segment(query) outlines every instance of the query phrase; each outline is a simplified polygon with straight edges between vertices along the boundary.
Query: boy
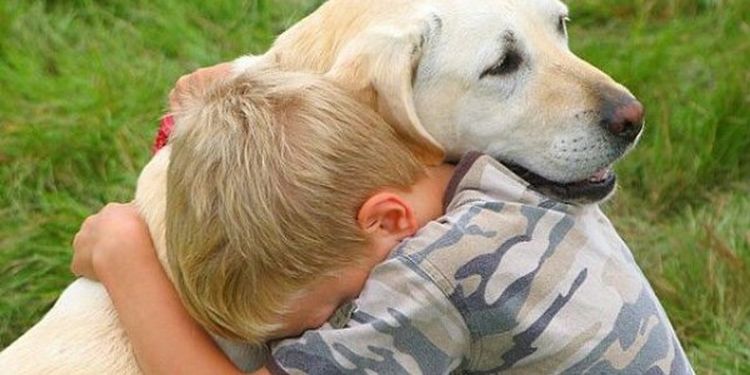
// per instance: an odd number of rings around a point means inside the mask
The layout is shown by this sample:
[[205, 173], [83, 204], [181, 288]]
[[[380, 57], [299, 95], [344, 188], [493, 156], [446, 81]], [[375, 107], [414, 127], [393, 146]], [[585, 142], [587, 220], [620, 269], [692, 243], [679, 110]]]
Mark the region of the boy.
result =
[[[361, 281], [347, 285], [340, 298], [355, 298], [370, 268], [384, 259], [393, 243], [383, 249], [369, 234], [382, 228], [404, 236], [416, 231], [414, 217], [390, 210], [398, 200], [409, 199], [408, 188], [426, 173], [445, 173], [446, 167], [426, 170], [405, 146], [399, 143], [393, 130], [372, 112], [366, 111], [330, 83], [299, 74], [264, 71], [220, 83], [205, 93], [196, 95], [176, 117], [175, 130], [170, 140], [172, 151], [168, 175], [167, 204], [167, 240], [169, 260], [177, 288], [191, 315], [210, 331], [222, 336], [255, 344], [301, 332], [303, 327], [289, 326], [302, 312], [318, 327], [343, 302], [338, 299], [315, 299], [321, 311], [311, 316], [308, 308], [302, 309], [313, 291], [307, 287], [313, 282], [336, 281], [344, 269], [350, 273], [358, 270]], [[372, 207], [371, 211], [361, 212], [357, 220], [368, 222], [358, 226], [354, 215], [360, 207]]]
[[[215, 334], [253, 344], [298, 334], [306, 329], [321, 326], [337, 307], [357, 296], [372, 266], [382, 261], [400, 240], [443, 212], [438, 201], [423, 199], [443, 190], [452, 173], [450, 165], [426, 169], [379, 116], [360, 104], [332, 84], [310, 75], [264, 71], [220, 83], [202, 93], [192, 92], [184, 97], [170, 141], [171, 155], [168, 172], [167, 221], [168, 256], [175, 285], [192, 316]], [[138, 310], [145, 320], [154, 316]], [[109, 288], [117, 305], [116, 291]], [[116, 267], [115, 272], [133, 268]]]
[[[331, 374], [340, 373], [497, 373], [506, 371], [522, 373], [693, 373], [664, 313], [627, 249], [596, 206], [578, 207], [555, 202], [531, 190], [528, 184], [491, 158], [472, 153], [461, 160], [444, 192], [446, 215], [423, 226], [415, 237], [406, 240], [389, 254], [374, 252], [388, 258], [374, 269], [349, 319], [340, 328], [329, 325], [275, 345], [268, 366], [272, 372]], [[130, 285], [130, 272], [118, 274], [119, 264], [131, 264], [143, 269], [154, 263], [152, 250], [141, 241], [132, 246], [123, 241], [144, 235], [119, 221], [138, 224], [132, 212], [118, 212], [109, 219], [83, 228], [81, 232], [94, 239], [89, 246], [77, 246], [77, 251], [88, 252], [93, 248], [106, 259], [93, 268], [112, 294], [112, 298], [125, 321], [146, 307], [152, 309], [149, 321], [130, 325], [124, 323], [140, 354], [141, 364], [169, 372], [182, 371], [236, 373], [187, 319], [177, 303], [164, 306], [161, 297], [175, 299], [162, 275], [151, 275], [146, 287]], [[176, 337], [147, 340], [159, 326], [152, 318], [162, 319], [174, 327], [169, 334], [187, 338], [173, 347]], [[396, 243], [406, 232], [375, 231], [371, 233], [374, 242], [387, 238], [381, 250]], [[366, 203], [349, 217], [365, 230], [371, 227]], [[404, 200], [395, 212], [382, 217], [410, 217], [397, 212], [425, 212]], [[154, 288], [161, 284], [160, 298], [146, 298], [138, 288]], [[342, 284], [333, 282], [312, 289], [321, 297]], [[445, 185], [445, 179], [430, 177], [441, 182], [424, 184], [433, 188]], [[294, 326], [298, 328], [318, 325], [320, 319]], [[429, 196], [417, 184], [411, 192]], [[401, 219], [391, 220], [390, 228], [399, 228]], [[346, 298], [334, 298], [331, 307]], [[281, 335], [294, 333], [290, 331], [277, 331]], [[355, 113], [367, 114], [361, 107]], [[110, 242], [98, 244], [103, 237]]]

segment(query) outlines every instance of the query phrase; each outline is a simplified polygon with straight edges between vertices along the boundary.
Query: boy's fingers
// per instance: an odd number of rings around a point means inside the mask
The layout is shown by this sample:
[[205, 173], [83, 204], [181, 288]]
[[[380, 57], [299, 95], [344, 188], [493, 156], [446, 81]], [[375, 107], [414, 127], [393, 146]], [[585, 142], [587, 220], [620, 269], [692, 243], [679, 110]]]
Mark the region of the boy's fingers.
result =
[[176, 82], [174, 88], [170, 92], [168, 96], [169, 106], [170, 111], [174, 112], [178, 111], [181, 107], [181, 97], [189, 87], [189, 83], [191, 74], [187, 74], [180, 77]]
[[95, 214], [86, 218], [82, 224], [81, 227], [74, 237], [72, 245], [73, 249], [73, 255], [70, 266], [70, 271], [79, 278], [82, 273], [80, 267], [80, 258], [85, 255], [82, 254], [87, 244], [87, 239], [89, 239], [88, 229], [94, 219]]
[[210, 84], [214, 81], [231, 75], [232, 63], [221, 63], [216, 65], [198, 69], [192, 73], [181, 76], [176, 82], [174, 87], [169, 94], [168, 99], [171, 111], [176, 111], [180, 109], [183, 97], [190, 94], [194, 90], [199, 90]]
[[94, 271], [93, 259], [94, 253], [111, 251], [111, 247], [108, 243], [112, 237], [121, 238], [133, 232], [134, 224], [141, 218], [135, 205], [131, 203], [108, 203], [97, 213], [87, 217], [83, 222], [79, 230], [75, 235], [72, 242], [73, 252], [70, 269], [73, 274], [79, 277], [84, 277], [96, 280], [97, 276]]
[[87, 231], [91, 224], [94, 219], [95, 215], [91, 215], [84, 219], [78, 232], [74, 236], [72, 244], [74, 251], [78, 249], [82, 244], [85, 239]]
[[129, 204], [109, 203], [98, 212], [85, 218], [82, 223], [78, 231], [74, 236], [72, 243], [74, 251], [79, 251], [91, 237], [91, 236], [96, 234], [95, 232], [101, 221], [106, 219], [111, 215], [121, 209], [130, 209], [135, 208]]
[[174, 112], [179, 110], [180, 109], [179, 100], [177, 99], [176, 90], [174, 87], [170, 92], [168, 96], [168, 100], [169, 108], [170, 112]]

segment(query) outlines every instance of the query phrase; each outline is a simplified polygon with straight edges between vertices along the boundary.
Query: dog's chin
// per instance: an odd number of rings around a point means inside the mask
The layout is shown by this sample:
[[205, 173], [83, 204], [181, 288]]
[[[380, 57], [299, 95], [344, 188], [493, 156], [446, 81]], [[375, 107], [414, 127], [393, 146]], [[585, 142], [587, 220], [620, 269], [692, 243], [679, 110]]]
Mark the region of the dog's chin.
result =
[[595, 174], [584, 180], [572, 182], [562, 183], [550, 180], [523, 167], [515, 164], [505, 163], [507, 167], [530, 184], [533, 189], [552, 198], [569, 203], [582, 204], [589, 204], [603, 201], [610, 197], [615, 190], [617, 177], [610, 167], [598, 170]]

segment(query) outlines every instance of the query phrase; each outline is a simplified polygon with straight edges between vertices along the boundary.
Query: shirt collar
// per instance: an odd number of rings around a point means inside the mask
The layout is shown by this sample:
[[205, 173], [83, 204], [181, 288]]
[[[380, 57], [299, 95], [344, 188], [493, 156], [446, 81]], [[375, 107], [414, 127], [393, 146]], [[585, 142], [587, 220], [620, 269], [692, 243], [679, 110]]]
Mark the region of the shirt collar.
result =
[[443, 206], [446, 211], [452, 206], [462, 205], [462, 196], [468, 199], [474, 194], [461, 194], [468, 191], [480, 192], [485, 196], [500, 201], [526, 204], [569, 212], [572, 208], [571, 206], [548, 197], [532, 189], [529, 183], [513, 172], [501, 163], [488, 155], [477, 152], [468, 152], [460, 160], [449, 183], [443, 198]]
[[457, 192], [460, 183], [474, 164], [483, 154], [479, 152], [472, 151], [465, 154], [459, 161], [454, 170], [454, 173], [448, 184], [443, 197], [443, 209], [445, 211]]

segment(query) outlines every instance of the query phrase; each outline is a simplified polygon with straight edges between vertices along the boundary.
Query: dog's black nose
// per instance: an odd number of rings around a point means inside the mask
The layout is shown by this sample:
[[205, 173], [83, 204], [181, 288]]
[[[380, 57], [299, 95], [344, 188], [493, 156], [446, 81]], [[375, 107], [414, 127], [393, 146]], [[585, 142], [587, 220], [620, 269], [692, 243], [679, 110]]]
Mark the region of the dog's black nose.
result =
[[613, 135], [627, 142], [633, 142], [641, 132], [644, 124], [644, 109], [642, 104], [637, 100], [633, 98], [629, 98], [626, 100], [620, 100], [618, 104], [605, 111], [601, 124], [603, 128]]

